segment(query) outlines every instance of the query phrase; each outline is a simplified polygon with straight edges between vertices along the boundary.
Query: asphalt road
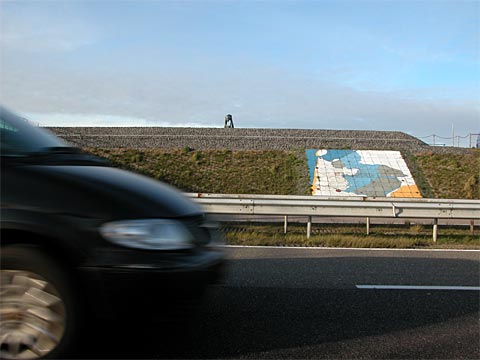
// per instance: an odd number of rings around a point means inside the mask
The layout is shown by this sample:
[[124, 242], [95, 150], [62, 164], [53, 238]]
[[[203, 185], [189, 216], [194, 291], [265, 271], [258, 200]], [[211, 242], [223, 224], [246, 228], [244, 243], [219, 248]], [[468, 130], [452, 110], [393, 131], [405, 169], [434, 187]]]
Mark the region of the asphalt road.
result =
[[[480, 287], [480, 251], [403, 251], [281, 248], [227, 248], [230, 267], [223, 284], [212, 287], [196, 317], [189, 325], [151, 323], [140, 325], [117, 324], [113, 329], [105, 324], [92, 330], [89, 347], [81, 357], [110, 358], [331, 358], [339, 359], [364, 358], [381, 358], [480, 359], [480, 292], [470, 287]], [[359, 289], [357, 285], [393, 285], [426, 286], [420, 289]], [[428, 286], [464, 287], [468, 290], [434, 290]]]

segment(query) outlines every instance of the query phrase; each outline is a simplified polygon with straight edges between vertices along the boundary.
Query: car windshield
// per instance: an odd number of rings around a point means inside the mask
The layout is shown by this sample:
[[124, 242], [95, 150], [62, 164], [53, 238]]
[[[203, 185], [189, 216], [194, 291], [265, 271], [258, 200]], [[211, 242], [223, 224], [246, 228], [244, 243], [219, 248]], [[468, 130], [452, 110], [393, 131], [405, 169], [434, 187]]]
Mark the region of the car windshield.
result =
[[69, 148], [67, 144], [47, 131], [32, 125], [26, 120], [14, 114], [0, 106], [0, 137], [1, 148], [0, 152], [1, 156], [20, 156], [49, 151], [56, 149]]

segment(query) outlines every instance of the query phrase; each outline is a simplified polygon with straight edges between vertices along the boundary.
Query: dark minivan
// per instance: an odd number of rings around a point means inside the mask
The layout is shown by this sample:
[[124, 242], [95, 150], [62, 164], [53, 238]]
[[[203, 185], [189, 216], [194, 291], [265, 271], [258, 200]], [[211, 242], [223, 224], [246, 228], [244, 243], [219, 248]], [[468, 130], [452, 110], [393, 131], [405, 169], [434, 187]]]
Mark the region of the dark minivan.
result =
[[208, 284], [216, 281], [223, 266], [223, 255], [218, 246], [220, 238], [214, 226], [208, 223], [202, 210], [172, 187], [144, 176], [111, 167], [107, 162], [69, 146], [49, 132], [34, 126], [4, 108], [0, 108], [1, 156], [1, 252], [0, 357], [7, 359], [50, 357], [55, 358], [69, 356], [72, 343], [83, 331], [87, 319], [101, 317], [141, 318], [143, 313], [166, 317], [172, 308], [200, 299]]

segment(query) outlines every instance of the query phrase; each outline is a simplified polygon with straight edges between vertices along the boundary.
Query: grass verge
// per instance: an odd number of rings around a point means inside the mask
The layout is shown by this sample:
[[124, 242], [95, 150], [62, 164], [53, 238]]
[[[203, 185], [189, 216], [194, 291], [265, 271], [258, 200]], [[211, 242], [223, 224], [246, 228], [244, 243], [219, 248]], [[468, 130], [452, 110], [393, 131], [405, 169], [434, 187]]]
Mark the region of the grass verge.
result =
[[431, 226], [415, 225], [411, 226], [405, 225], [401, 226], [393, 225], [371, 226], [371, 235], [366, 235], [364, 225], [352, 225], [312, 224], [312, 236], [307, 240], [306, 233], [306, 224], [289, 224], [287, 235], [283, 233], [283, 224], [249, 224], [225, 223], [222, 228], [228, 244], [233, 245], [266, 246], [299, 246], [369, 248], [441, 248], [464, 249], [480, 249], [480, 237], [476, 228], [476, 234], [472, 236], [468, 227], [440, 227], [439, 235], [437, 243], [433, 243]]

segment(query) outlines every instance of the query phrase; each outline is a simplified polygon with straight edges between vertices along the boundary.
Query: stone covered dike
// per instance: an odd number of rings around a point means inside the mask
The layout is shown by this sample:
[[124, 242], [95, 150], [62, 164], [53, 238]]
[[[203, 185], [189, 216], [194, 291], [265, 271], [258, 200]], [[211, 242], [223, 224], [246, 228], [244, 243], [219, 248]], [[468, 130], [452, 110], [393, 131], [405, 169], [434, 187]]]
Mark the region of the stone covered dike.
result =
[[238, 128], [232, 129], [214, 128], [120, 127], [51, 127], [50, 130], [71, 144], [81, 147], [108, 148], [162, 148], [167, 149], [188, 147], [199, 150], [208, 149], [253, 150], [290, 150], [315, 148], [369, 150], [399, 150], [415, 152], [442, 150], [430, 146], [416, 138], [402, 132], [345, 130], [276, 129], [246, 129]]

